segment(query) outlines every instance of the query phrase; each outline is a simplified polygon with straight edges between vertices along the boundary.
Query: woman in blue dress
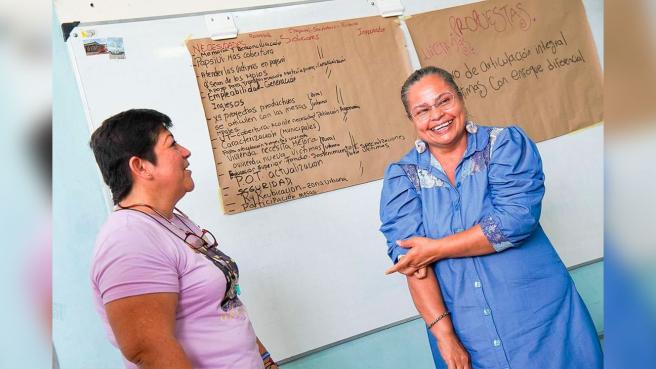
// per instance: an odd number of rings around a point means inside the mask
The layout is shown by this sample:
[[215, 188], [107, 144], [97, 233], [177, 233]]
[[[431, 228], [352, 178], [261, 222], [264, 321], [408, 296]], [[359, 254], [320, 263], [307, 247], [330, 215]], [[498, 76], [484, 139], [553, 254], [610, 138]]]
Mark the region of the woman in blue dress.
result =
[[401, 89], [402, 102], [419, 138], [415, 148], [386, 170], [381, 198], [381, 230], [387, 239], [388, 253], [395, 264], [386, 273], [399, 272], [405, 274], [414, 303], [427, 325], [430, 345], [436, 367], [452, 369], [596, 369], [602, 367], [601, 347], [590, 316], [562, 262], [539, 224], [544, 182], [540, 156], [535, 145], [520, 128], [514, 126], [503, 128], [479, 126], [467, 120], [462, 93], [449, 73], [436, 67], [426, 67], [414, 72]]

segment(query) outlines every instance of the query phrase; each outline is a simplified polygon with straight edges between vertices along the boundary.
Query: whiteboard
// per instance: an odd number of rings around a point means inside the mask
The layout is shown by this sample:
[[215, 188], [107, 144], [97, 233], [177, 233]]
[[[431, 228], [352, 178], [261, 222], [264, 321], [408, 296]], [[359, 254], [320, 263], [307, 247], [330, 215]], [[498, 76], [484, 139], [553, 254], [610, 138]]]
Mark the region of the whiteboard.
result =
[[[389, 265], [384, 237], [379, 233], [378, 207], [382, 180], [234, 215], [223, 215], [209, 136], [190, 57], [185, 47], [184, 39], [207, 37], [204, 16], [183, 17], [77, 27], [67, 43], [91, 130], [106, 118], [120, 111], [137, 107], [151, 108], [164, 112], [173, 119], [176, 139], [191, 150], [190, 164], [197, 187], [177, 204], [198, 223], [214, 232], [222, 246], [240, 265], [242, 294], [257, 333], [277, 360], [289, 358], [417, 315], [402, 276], [384, 276], [383, 272]], [[573, 266], [602, 257], [603, 203], [603, 127], [599, 125], [539, 144], [544, 163], [547, 191], [543, 206], [542, 223], [567, 266]], [[240, 31], [247, 32], [377, 15], [379, 10], [369, 1], [336, 0], [281, 7], [234, 12], [233, 16]], [[81, 37], [73, 37], [77, 30], [90, 30], [99, 38], [123, 36], [126, 60], [112, 60], [105, 55], [85, 56]], [[588, 0], [586, 5], [599, 52], [603, 22], [603, 0]], [[416, 1], [403, 1], [407, 15], [465, 3], [457, 1]], [[412, 65], [418, 67], [416, 54], [406, 33]], [[400, 124], [410, 124], [405, 117], [398, 117]]]

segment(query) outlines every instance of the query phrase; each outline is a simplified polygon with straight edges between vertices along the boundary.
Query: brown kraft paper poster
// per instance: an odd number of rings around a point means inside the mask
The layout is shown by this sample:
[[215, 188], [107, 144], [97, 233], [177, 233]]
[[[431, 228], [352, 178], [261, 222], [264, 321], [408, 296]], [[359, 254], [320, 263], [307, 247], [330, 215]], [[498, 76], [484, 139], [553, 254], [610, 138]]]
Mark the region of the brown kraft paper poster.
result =
[[422, 66], [434, 65], [452, 72], [464, 95], [470, 119], [481, 124], [500, 126], [519, 124], [535, 142], [550, 139], [598, 122], [603, 119], [602, 77], [600, 65], [583, 5], [580, 0], [531, 0], [513, 1], [489, 0], [472, 4], [411, 16], [406, 22]]
[[383, 176], [385, 167], [412, 147], [415, 136], [413, 126], [406, 120], [399, 96], [400, 87], [411, 71], [401, 30], [397, 20], [371, 17], [242, 34], [236, 39], [217, 41], [198, 39], [186, 41], [191, 55], [209, 131], [225, 213], [232, 214], [379, 179]]

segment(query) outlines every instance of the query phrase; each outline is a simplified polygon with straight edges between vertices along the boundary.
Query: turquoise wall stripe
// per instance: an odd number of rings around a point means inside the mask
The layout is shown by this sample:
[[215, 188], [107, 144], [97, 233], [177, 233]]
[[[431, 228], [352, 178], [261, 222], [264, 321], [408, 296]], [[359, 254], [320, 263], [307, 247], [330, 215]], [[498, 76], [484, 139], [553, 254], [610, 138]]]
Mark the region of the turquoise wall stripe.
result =
[[420, 318], [412, 321], [383, 330], [302, 358], [281, 366], [281, 369], [377, 369], [397, 368], [430, 369], [434, 367], [423, 322]]
[[603, 280], [604, 266], [602, 261], [569, 271], [581, 296], [589, 310], [598, 333], [603, 335], [604, 329], [604, 288]]

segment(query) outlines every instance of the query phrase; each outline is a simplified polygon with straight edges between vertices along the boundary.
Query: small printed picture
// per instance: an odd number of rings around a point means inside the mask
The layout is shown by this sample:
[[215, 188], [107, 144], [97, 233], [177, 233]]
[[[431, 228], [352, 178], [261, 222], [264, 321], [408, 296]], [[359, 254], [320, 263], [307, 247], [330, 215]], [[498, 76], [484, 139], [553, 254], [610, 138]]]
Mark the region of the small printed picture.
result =
[[87, 56], [103, 54], [107, 54], [108, 51], [105, 39], [89, 39], [84, 41], [84, 48]]
[[112, 37], [107, 39], [107, 47], [109, 54], [110, 59], [125, 59], [125, 52], [123, 44], [123, 37]]

